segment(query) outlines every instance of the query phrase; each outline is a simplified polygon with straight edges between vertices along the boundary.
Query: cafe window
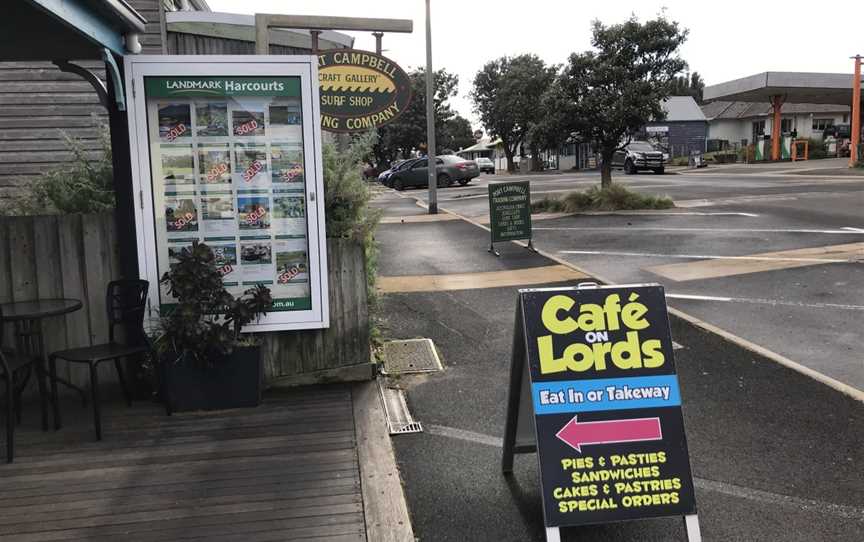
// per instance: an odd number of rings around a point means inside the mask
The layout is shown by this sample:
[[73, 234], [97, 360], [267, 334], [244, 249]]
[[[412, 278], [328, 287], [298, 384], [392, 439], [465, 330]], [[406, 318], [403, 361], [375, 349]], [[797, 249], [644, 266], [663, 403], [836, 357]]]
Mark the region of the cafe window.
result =
[[814, 118], [812, 124], [812, 130], [815, 131], [821, 132], [825, 130], [834, 126], [834, 119], [830, 118], [822, 118], [820, 119]]
[[754, 121], [752, 124], [752, 133], [754, 142], [758, 138], [765, 135], [765, 121], [764, 120], [760, 121]]

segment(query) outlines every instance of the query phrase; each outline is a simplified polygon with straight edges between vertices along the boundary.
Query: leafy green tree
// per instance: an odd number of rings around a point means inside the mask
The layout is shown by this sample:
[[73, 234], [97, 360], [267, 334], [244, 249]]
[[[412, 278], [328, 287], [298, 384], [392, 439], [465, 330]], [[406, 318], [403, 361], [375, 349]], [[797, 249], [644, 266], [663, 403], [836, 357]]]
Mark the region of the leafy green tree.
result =
[[704, 82], [698, 72], [693, 72], [692, 74], [675, 77], [671, 94], [675, 96], [691, 96], [695, 99], [697, 103], [703, 103], [703, 98]]
[[[394, 121], [378, 129], [379, 140], [373, 148], [374, 161], [381, 167], [385, 167], [396, 158], [408, 156], [414, 151], [425, 147], [427, 137], [426, 126], [426, 86], [425, 69], [419, 68], [409, 73], [412, 91], [412, 99], [406, 111]], [[458, 133], [455, 126], [447, 128], [456, 115], [448, 101], [458, 93], [458, 76], [442, 69], [434, 72], [434, 105], [437, 147], [444, 148], [441, 143], [443, 139], [452, 145], [453, 138], [447, 139], [447, 132]]]
[[476, 143], [471, 126], [470, 122], [459, 114], [455, 114], [452, 118], [446, 120], [440, 133], [436, 135], [437, 147], [441, 149], [447, 148], [457, 150], [468, 147]]
[[[531, 127], [542, 119], [541, 98], [556, 76], [557, 66], [547, 66], [544, 61], [534, 54], [524, 54], [513, 57], [504, 57], [488, 62], [475, 76], [471, 96], [477, 113], [490, 136], [501, 138], [507, 160], [508, 171], [514, 171], [514, 154], [525, 143]], [[536, 157], [538, 149], [531, 148]]]
[[601, 158], [601, 185], [611, 185], [611, 162], [614, 152], [628, 143], [631, 135], [651, 120], [665, 118], [660, 102], [669, 96], [674, 87], [674, 78], [688, 66], [678, 53], [688, 34], [687, 30], [662, 17], [642, 23], [634, 17], [621, 24], [606, 26], [597, 20], [593, 24], [592, 51], [571, 54], [560, 78], [560, 84], [567, 99], [573, 104], [571, 129], [592, 145]]
[[560, 78], [556, 78], [543, 95], [540, 102], [541, 112], [540, 119], [529, 129], [528, 138], [532, 147], [558, 152], [572, 135], [572, 126], [573, 105], [567, 97], [562, 88]]

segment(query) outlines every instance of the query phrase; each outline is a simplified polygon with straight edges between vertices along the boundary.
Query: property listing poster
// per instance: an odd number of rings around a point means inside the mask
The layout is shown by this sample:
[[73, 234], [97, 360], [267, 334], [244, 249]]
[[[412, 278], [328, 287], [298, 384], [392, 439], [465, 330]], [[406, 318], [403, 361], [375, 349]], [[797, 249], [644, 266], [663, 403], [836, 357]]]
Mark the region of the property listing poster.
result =
[[[296, 77], [147, 77], [145, 82], [159, 276], [176, 263], [178, 255], [196, 240], [212, 247], [226, 288], [235, 296], [260, 283], [268, 287], [274, 300], [273, 312], [311, 309], [306, 186], [300, 80]], [[160, 290], [160, 303], [164, 306], [175, 302], [163, 284]]]

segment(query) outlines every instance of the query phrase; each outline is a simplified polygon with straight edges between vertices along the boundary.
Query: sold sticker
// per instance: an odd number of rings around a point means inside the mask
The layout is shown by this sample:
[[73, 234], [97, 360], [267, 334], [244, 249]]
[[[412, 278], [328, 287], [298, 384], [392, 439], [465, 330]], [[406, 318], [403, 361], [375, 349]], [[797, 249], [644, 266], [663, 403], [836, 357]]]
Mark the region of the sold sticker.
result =
[[255, 210], [248, 214], [246, 218], [246, 222], [250, 225], [257, 224], [260, 220], [262, 218], [266, 215], [267, 211], [264, 207], [259, 206]]
[[253, 119], [237, 126], [235, 126], [235, 135], [245, 135], [254, 132], [259, 126], [256, 120]]
[[174, 141], [178, 137], [184, 134], [187, 130], [186, 124], [181, 123], [169, 130], [166, 137], [169, 142]]
[[256, 160], [245, 170], [243, 174], [243, 178], [245, 182], [251, 182], [258, 173], [263, 169], [264, 165], [260, 161]]

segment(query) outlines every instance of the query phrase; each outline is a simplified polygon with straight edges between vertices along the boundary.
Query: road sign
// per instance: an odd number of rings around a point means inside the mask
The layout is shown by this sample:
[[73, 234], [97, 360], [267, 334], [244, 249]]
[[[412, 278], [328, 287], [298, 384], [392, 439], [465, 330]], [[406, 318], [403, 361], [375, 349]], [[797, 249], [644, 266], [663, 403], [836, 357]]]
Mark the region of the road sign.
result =
[[658, 285], [596, 286], [573, 288], [527, 289], [519, 292], [502, 467], [505, 473], [512, 473], [514, 453], [538, 452], [545, 524], [551, 540], [558, 536], [556, 528], [664, 516], [695, 516], [687, 521], [689, 540], [699, 540], [695, 501], [663, 286]]
[[394, 61], [374, 53], [349, 49], [337, 49], [319, 52], [318, 76], [320, 85], [321, 117], [321, 129], [333, 132], [360, 132], [378, 128], [394, 120], [406, 110], [411, 100], [411, 83], [409, 77]]
[[518, 181], [514, 182], [507, 182], [489, 183], [488, 188], [490, 219], [490, 229], [491, 239], [489, 252], [499, 255], [494, 248], [494, 243], [515, 240], [529, 239], [528, 247], [534, 249], [531, 242], [532, 234], [531, 220], [530, 185], [529, 181]]

